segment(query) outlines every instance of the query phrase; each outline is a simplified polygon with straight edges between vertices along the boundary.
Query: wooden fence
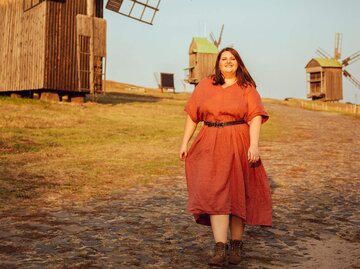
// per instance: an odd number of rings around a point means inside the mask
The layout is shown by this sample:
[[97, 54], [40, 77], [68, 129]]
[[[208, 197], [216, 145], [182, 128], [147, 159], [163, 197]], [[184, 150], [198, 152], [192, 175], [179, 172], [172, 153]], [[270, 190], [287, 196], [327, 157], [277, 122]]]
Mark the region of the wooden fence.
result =
[[340, 113], [349, 114], [357, 116], [360, 116], [360, 105], [356, 104], [348, 103], [330, 102], [314, 101], [305, 100], [293, 99], [289, 99], [282, 102], [284, 103], [291, 106], [296, 106], [308, 109], [320, 111], [338, 112]]

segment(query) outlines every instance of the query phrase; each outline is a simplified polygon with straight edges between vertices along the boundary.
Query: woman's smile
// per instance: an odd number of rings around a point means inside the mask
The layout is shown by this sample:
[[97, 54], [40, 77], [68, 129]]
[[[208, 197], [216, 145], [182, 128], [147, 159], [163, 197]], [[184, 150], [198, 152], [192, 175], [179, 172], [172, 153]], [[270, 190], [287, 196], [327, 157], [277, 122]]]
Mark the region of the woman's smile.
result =
[[232, 53], [228, 51], [224, 51], [226, 52], [223, 52], [220, 59], [219, 66], [220, 70], [223, 75], [226, 74], [235, 74], [238, 67], [238, 63], [237, 63], [236, 59]]

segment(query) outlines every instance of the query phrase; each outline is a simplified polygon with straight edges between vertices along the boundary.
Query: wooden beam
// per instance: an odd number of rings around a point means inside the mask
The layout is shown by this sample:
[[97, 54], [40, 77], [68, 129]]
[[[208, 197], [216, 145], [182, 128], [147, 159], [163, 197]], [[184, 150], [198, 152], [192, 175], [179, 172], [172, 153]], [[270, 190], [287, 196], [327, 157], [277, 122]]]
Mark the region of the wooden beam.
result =
[[[93, 95], [94, 93], [94, 21], [93, 19], [91, 20], [90, 35], [90, 59], [89, 63], [90, 65], [89, 71], [90, 69], [90, 94]], [[93, 18], [94, 17], [94, 13], [95, 1], [93, 0], [87, 0], [87, 15], [92, 18]]]

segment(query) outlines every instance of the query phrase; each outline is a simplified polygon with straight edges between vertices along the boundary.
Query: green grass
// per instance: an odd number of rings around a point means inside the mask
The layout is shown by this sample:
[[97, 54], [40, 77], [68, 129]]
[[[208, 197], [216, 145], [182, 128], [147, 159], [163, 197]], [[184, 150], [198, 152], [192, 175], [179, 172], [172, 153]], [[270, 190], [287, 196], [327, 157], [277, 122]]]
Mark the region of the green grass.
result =
[[[183, 163], [178, 158], [178, 151], [182, 138], [185, 115], [183, 108], [189, 94], [160, 93], [149, 89], [144, 94], [117, 88], [113, 91], [109, 90], [107, 95], [98, 97], [97, 102], [88, 102], [82, 105], [67, 103], [48, 103], [37, 100], [0, 97], [0, 203], [2, 207], [32, 203], [43, 203], [54, 204], [66, 201], [80, 202], [117, 193], [137, 184], [147, 184], [155, 180], [160, 176], [177, 176], [183, 174]], [[262, 135], [264, 141], [273, 139], [280, 128], [276, 119], [271, 114], [271, 120], [264, 125]]]

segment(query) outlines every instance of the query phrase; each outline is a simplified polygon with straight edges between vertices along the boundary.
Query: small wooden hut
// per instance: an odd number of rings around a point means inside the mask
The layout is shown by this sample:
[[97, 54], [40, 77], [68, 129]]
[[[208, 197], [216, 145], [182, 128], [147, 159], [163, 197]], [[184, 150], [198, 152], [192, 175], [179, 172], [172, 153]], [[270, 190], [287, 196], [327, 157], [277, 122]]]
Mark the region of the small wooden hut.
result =
[[83, 99], [86, 93], [103, 91], [104, 61], [106, 54], [106, 22], [103, 18], [103, 0], [0, 0], [0, 93], [4, 92], [33, 97], [39, 97], [47, 99], [59, 100], [60, 98]]
[[319, 58], [313, 58], [308, 63], [305, 68], [307, 76], [307, 97], [314, 100], [319, 99], [326, 101], [338, 101], [343, 98], [342, 81], [342, 65], [339, 61], [335, 59]]
[[214, 73], [214, 68], [218, 52], [218, 48], [212, 43], [208, 39], [200, 37], [194, 37], [190, 45], [189, 52], [189, 67], [184, 70], [188, 70], [188, 78], [186, 81], [191, 84], [199, 84], [200, 80], [213, 73]]

